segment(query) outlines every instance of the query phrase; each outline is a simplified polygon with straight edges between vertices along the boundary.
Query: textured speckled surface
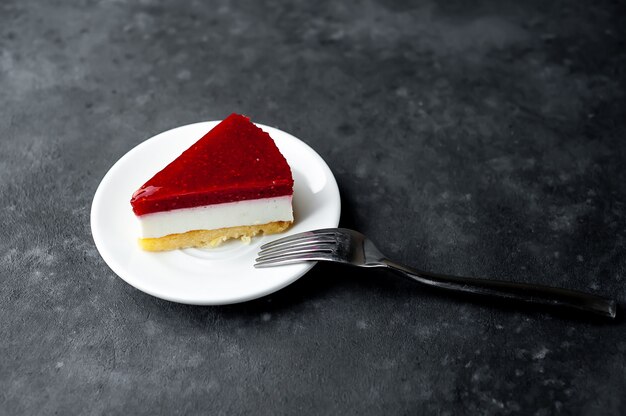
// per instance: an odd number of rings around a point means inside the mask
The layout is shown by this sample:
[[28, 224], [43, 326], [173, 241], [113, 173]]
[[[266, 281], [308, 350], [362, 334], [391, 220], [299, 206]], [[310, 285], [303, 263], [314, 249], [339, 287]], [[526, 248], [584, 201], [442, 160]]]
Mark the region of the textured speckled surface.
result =
[[319, 265], [297, 283], [265, 299], [226, 307], [189, 307], [155, 299], [134, 289], [113, 274], [94, 248], [89, 227], [90, 203], [99, 181], [118, 158], [141, 141], [169, 128], [239, 112], [300, 137], [324, 157], [336, 175], [343, 197], [342, 225], [365, 231], [390, 257], [428, 270], [550, 284], [608, 295], [626, 303], [625, 157], [626, 63], [624, 5], [603, 0], [592, 7], [570, 2], [437, 2], [359, 1], [353, 7], [329, 2], [245, 2], [107, 1], [45, 2], [5, 0], [0, 3], [0, 329], [0, 414], [365, 414], [547, 414], [617, 415], [626, 413], [626, 322], [610, 322], [448, 295], [423, 288], [388, 273]]

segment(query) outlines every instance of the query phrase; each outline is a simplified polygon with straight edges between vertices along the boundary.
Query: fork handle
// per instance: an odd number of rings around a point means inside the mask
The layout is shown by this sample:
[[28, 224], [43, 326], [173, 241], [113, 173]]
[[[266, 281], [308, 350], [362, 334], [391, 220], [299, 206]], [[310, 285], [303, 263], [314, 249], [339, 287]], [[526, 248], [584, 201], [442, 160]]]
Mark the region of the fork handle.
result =
[[418, 270], [385, 259], [381, 262], [389, 268], [421, 283], [439, 288], [476, 294], [493, 296], [518, 300], [526, 302], [548, 305], [568, 307], [613, 318], [616, 316], [616, 304], [615, 300], [581, 292], [546, 286], [486, 279], [452, 276], [435, 274]]

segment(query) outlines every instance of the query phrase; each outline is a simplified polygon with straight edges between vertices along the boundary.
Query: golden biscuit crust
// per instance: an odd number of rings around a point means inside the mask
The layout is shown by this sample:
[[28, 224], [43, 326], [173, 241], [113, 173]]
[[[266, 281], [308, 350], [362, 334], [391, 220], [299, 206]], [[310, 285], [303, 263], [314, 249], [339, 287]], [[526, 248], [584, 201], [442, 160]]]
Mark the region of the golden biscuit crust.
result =
[[226, 240], [239, 238], [245, 241], [261, 233], [266, 234], [273, 234], [281, 232], [287, 229], [293, 223], [290, 221], [277, 221], [265, 224], [245, 226], [230, 227], [211, 230], [194, 230], [178, 234], [173, 234], [157, 238], [139, 238], [139, 244], [142, 249], [149, 251], [163, 251], [194, 247], [216, 247]]

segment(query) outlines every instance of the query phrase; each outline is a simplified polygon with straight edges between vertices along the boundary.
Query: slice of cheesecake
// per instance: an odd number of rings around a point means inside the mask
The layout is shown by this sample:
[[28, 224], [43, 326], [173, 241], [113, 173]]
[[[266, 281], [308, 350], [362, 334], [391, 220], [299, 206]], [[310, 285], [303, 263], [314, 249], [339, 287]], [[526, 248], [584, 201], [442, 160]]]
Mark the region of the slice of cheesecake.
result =
[[190, 247], [215, 246], [228, 239], [239, 238], [245, 241], [260, 233], [271, 234], [283, 231], [293, 222], [292, 200], [293, 192], [293, 180], [290, 167], [270, 136], [241, 115], [231, 114], [163, 169], [157, 173], [134, 193], [130, 202], [133, 210], [141, 225], [140, 247], [151, 252]]

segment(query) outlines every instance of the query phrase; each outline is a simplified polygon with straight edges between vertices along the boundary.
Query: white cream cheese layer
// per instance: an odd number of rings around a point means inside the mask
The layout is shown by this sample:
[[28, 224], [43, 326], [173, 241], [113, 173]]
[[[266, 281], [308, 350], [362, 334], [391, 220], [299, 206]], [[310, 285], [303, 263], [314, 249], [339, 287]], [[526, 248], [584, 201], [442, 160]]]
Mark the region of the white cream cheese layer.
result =
[[213, 229], [240, 226], [264, 224], [276, 221], [293, 221], [292, 196], [249, 200], [198, 207], [181, 209], [147, 214], [137, 217], [141, 226], [141, 237], [146, 238], [156, 238], [168, 235], [187, 232], [192, 230]]

